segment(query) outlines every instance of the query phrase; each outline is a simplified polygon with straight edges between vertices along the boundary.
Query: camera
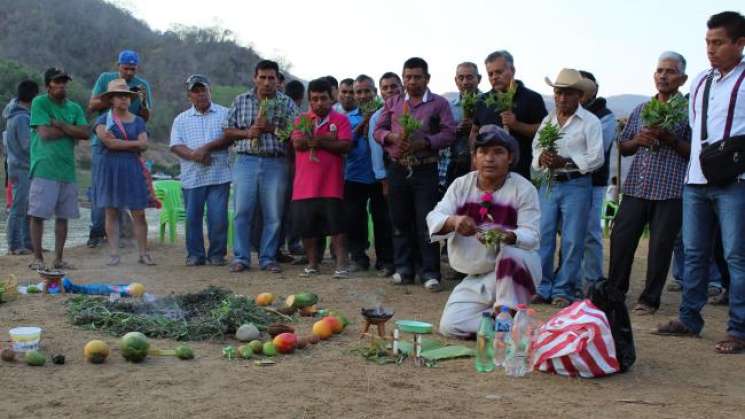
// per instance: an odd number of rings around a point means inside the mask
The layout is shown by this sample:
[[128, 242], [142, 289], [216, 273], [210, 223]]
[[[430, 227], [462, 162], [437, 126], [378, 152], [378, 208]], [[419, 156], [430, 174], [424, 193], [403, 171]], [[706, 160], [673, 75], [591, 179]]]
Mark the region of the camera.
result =
[[142, 89], [142, 87], [140, 86], [132, 86], [134, 87], [130, 87], [130, 91], [135, 93], [139, 93]]

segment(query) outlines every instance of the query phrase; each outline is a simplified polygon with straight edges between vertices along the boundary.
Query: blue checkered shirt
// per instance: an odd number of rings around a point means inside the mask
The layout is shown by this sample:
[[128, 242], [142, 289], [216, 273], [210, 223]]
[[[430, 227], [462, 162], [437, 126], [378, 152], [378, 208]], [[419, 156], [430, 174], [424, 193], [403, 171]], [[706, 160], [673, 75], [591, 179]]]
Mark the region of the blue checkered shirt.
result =
[[[623, 187], [623, 194], [649, 200], [681, 199], [688, 160], [679, 154], [670, 145], [660, 144], [659, 148], [655, 150], [648, 147], [638, 147]], [[641, 117], [641, 113], [647, 102], [637, 106], [629, 117], [619, 140], [621, 142], [629, 141], [644, 128], [644, 123]], [[680, 141], [690, 142], [691, 133], [687, 118], [673, 129], [672, 134]]]
[[[260, 99], [255, 95], [255, 91], [252, 89], [247, 92], [236, 97], [229, 111], [227, 120], [223, 123], [223, 128], [235, 128], [243, 130], [248, 129], [258, 117]], [[252, 148], [250, 138], [238, 140], [234, 143], [234, 150], [238, 153], [256, 154], [262, 156], [284, 156], [287, 152], [287, 143], [278, 139], [274, 133], [265, 133], [260, 136], [257, 148]], [[300, 112], [293, 101], [281, 92], [277, 92], [275, 98], [275, 106], [268, 110], [267, 119], [276, 127], [282, 128], [293, 122]]]
[[[212, 103], [209, 109], [203, 114], [199, 113], [193, 106], [176, 117], [173, 123], [171, 133], [170, 146], [183, 145], [192, 149], [196, 149], [221, 137], [223, 133], [223, 124], [228, 114], [228, 109], [220, 105]], [[223, 184], [231, 181], [232, 176], [227, 149], [211, 152], [211, 164], [206, 166], [194, 161], [180, 159], [181, 181], [183, 188], [189, 189], [211, 185]]]

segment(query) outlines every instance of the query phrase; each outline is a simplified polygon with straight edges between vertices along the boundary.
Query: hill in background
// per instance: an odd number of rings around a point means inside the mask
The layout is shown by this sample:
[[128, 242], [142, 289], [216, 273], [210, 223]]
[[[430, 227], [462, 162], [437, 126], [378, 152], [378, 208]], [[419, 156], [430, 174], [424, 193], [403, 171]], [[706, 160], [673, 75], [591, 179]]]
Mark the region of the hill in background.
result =
[[124, 49], [133, 49], [141, 55], [140, 75], [149, 81], [153, 90], [153, 117], [148, 125], [155, 142], [167, 142], [173, 118], [189, 106], [185, 95], [184, 80], [192, 73], [206, 74], [212, 80], [215, 103], [230, 105], [234, 96], [250, 87], [255, 64], [262, 59], [252, 48], [238, 45], [230, 31], [215, 27], [205, 28], [179, 26], [165, 32], [155, 31], [127, 11], [100, 0], [67, 0], [63, 1], [43, 0], [0, 0], [0, 78], [0, 107], [13, 95], [17, 83], [28, 73], [39, 81], [44, 70], [51, 66], [59, 66], [70, 72], [76, 82], [72, 87], [71, 97], [82, 105], [87, 104], [92, 86], [101, 72], [115, 70], [117, 53]]

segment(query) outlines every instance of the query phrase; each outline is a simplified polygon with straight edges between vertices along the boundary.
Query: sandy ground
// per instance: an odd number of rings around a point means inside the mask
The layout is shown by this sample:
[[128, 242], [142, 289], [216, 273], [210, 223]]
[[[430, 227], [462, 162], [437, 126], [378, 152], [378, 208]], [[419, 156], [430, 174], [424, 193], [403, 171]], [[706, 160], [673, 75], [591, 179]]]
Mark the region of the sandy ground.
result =
[[[470, 417], [652, 418], [745, 417], [745, 355], [723, 356], [713, 352], [714, 343], [725, 334], [726, 308], [706, 306], [704, 313], [707, 323], [702, 339], [657, 337], [648, 333], [656, 323], [676, 314], [680, 294], [665, 292], [663, 308], [653, 317], [633, 317], [638, 359], [631, 372], [603, 379], [583, 380], [533, 373], [524, 379], [512, 379], [501, 373], [475, 374], [472, 359], [445, 361], [432, 368], [415, 368], [413, 364], [377, 366], [349, 352], [359, 344], [359, 308], [377, 300], [396, 310], [396, 319], [417, 319], [437, 323], [448, 292], [433, 294], [419, 286], [395, 287], [371, 273], [351, 280], [335, 280], [326, 275], [311, 280], [298, 278], [298, 268], [285, 265], [285, 273], [276, 275], [255, 271], [234, 275], [219, 267], [186, 268], [183, 264], [184, 251], [180, 245], [156, 245], [153, 250], [159, 266], [145, 267], [135, 263], [134, 249], [125, 249], [124, 264], [116, 270], [105, 267], [106, 250], [77, 248], [68, 251], [67, 258], [79, 266], [69, 277], [79, 282], [140, 280], [155, 295], [199, 290], [213, 284], [250, 296], [266, 290], [282, 296], [305, 289], [321, 295], [321, 306], [344, 310], [354, 322], [344, 334], [293, 355], [278, 357], [276, 366], [260, 367], [249, 361], [228, 361], [220, 357], [224, 343], [194, 343], [198, 358], [188, 363], [171, 358], [150, 358], [141, 365], [128, 364], [115, 352], [103, 366], [84, 363], [81, 349], [89, 339], [101, 338], [115, 345], [116, 339], [104, 334], [72, 327], [65, 319], [64, 297], [28, 296], [0, 306], [0, 339], [6, 340], [8, 328], [20, 325], [43, 326], [42, 349], [48, 353], [65, 353], [67, 365], [33, 368], [20, 363], [0, 363], [0, 418], [56, 417], [61, 418], [101, 417], [208, 418], [270, 417], [275, 418]], [[27, 258], [5, 256], [0, 258], [1, 275], [13, 272], [23, 281], [36, 278], [26, 267]], [[639, 248], [630, 301], [638, 294], [644, 273], [646, 248]], [[309, 333], [311, 321], [305, 318], [296, 327], [303, 334]], [[556, 310], [539, 306], [538, 313], [544, 320]], [[159, 341], [160, 347], [174, 347], [173, 342]]]

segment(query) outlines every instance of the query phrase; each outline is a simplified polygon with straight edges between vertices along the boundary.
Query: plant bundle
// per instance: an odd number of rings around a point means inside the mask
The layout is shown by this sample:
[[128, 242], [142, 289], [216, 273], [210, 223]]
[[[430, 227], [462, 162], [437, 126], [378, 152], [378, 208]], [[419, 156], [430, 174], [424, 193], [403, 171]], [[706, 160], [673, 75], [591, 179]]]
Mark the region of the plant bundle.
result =
[[[549, 121], [539, 132], [538, 137], [539, 148], [544, 152], [556, 153], [557, 149], [556, 142], [564, 135], [560, 131], [560, 126], [554, 124]], [[543, 176], [539, 180], [539, 185], [546, 184], [549, 192], [551, 188], [551, 182], [554, 170], [549, 168]]]
[[466, 92], [461, 95], [461, 104], [463, 111], [464, 118], [468, 119], [473, 117], [478, 99], [478, 95], [474, 92]]
[[[257, 118], [257, 120], [262, 119], [269, 119], [273, 113], [276, 105], [276, 99], [263, 98], [259, 103], [259, 108]], [[254, 150], [258, 150], [260, 139], [259, 137], [254, 138], [250, 139], [250, 147]]]
[[498, 114], [503, 112], [512, 110], [514, 103], [514, 97], [516, 92], [517, 86], [513, 79], [505, 92], [491, 91], [484, 99], [484, 103], [487, 107], [492, 109]]
[[221, 340], [226, 336], [234, 334], [238, 327], [246, 323], [252, 323], [261, 330], [265, 330], [267, 326], [284, 319], [279, 316], [256, 305], [253, 299], [236, 295], [225, 289], [214, 287], [209, 287], [199, 292], [187, 294], [173, 295], [150, 302], [122, 299], [111, 303], [107, 298], [78, 295], [68, 300], [68, 319], [72, 324], [93, 330], [101, 330], [115, 336], [121, 336], [129, 332], [138, 331], [151, 338], [166, 338], [184, 341]]
[[[405, 101], [403, 105], [403, 111], [398, 120], [399, 124], [403, 130], [402, 135], [403, 136], [402, 141], [409, 141], [414, 132], [421, 128], [422, 128], [422, 122], [418, 120], [410, 113], [408, 103]], [[409, 173], [407, 177], [410, 177], [413, 173], [412, 166], [415, 160], [413, 153], [408, 152], [402, 154], [400, 160], [402, 164], [409, 167]]]
[[658, 100], [656, 97], [651, 99], [642, 109], [641, 116], [646, 127], [659, 128], [671, 132], [679, 124], [684, 121], [688, 114], [688, 102], [682, 95], [678, 94], [673, 97], [666, 102]]
[[[311, 139], [313, 136], [314, 128], [314, 124], [311, 118], [304, 114], [299, 117], [299, 121], [295, 124], [294, 129], [298, 131], [304, 135], [307, 139]], [[309, 161], [320, 162], [316, 155], [315, 147], [310, 147], [310, 154]]]
[[374, 98], [366, 102], [361, 103], [359, 106], [360, 113], [362, 114], [363, 118], [367, 118], [373, 114], [384, 105], [383, 101], [379, 96], [375, 96]]

